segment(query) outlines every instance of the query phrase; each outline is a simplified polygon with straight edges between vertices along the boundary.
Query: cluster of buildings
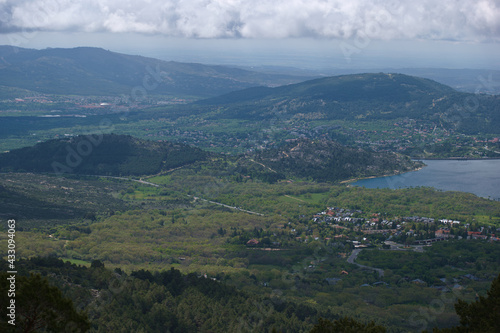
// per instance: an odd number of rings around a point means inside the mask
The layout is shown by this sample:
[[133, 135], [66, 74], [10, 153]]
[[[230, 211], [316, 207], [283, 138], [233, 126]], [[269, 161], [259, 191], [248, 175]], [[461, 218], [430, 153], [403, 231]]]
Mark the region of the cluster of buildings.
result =
[[323, 223], [342, 222], [346, 222], [355, 224], [360, 223], [365, 221], [365, 218], [354, 217], [355, 214], [360, 214], [364, 213], [360, 210], [353, 210], [341, 208], [333, 207], [328, 207], [326, 210], [318, 213], [313, 216], [313, 222]]
[[[437, 219], [419, 216], [413, 216], [398, 218], [394, 221], [389, 219], [382, 219], [379, 214], [365, 214], [360, 210], [352, 210], [344, 208], [333, 207], [329, 207], [325, 210], [314, 215], [312, 221], [320, 224], [324, 223], [330, 225], [334, 228], [348, 229], [352, 225], [352, 231], [361, 232], [366, 235], [375, 234], [385, 234], [389, 236], [397, 237], [401, 236], [417, 238], [415, 244], [428, 244], [438, 241], [450, 239], [477, 239], [495, 241], [500, 240], [499, 237], [483, 227], [479, 227], [476, 231], [472, 230], [470, 224], [451, 219]], [[421, 225], [415, 231], [415, 224]]]

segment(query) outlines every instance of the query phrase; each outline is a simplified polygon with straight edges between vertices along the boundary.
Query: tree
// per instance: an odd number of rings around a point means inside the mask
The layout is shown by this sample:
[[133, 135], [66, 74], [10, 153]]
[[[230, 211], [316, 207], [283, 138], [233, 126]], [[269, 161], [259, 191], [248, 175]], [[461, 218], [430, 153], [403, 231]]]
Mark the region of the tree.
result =
[[[20, 276], [15, 276], [15, 285], [16, 283], [15, 297], [9, 299], [2, 296], [0, 303], [3, 309], [7, 308], [7, 302], [13, 299], [15, 300], [15, 326], [5, 322], [5, 316], [1, 319], [0, 326], [0, 331], [7, 332], [13, 331], [20, 332], [34, 332], [38, 331], [57, 332], [85, 332], [90, 328], [90, 324], [85, 313], [77, 312], [71, 300], [63, 297], [61, 291], [56, 287], [50, 285], [47, 279], [33, 274], [28, 277]], [[3, 272], [0, 276], [0, 287], [2, 295], [7, 295], [10, 282], [6, 278], [12, 276]]]
[[384, 327], [377, 325], [373, 322], [366, 324], [361, 323], [351, 318], [347, 317], [342, 318], [332, 322], [326, 319], [320, 318], [318, 322], [309, 333], [384, 333], [387, 331]]
[[493, 281], [490, 289], [487, 293], [487, 297], [480, 296], [477, 301], [470, 303], [460, 300], [455, 304], [455, 308], [456, 312], [460, 318], [460, 325], [456, 327], [440, 330], [435, 328], [432, 332], [449, 333], [463, 332], [472, 333], [490, 333], [500, 332], [500, 273]]
[[99, 260], [92, 260], [91, 264], [91, 268], [103, 268], [105, 267], [104, 263], [103, 263]]

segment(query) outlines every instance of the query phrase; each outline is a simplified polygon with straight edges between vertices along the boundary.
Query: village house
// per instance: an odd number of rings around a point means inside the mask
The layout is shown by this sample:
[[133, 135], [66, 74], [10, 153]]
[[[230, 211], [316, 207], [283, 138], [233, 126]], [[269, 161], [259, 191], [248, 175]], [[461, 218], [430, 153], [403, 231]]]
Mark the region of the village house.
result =
[[259, 241], [256, 239], [251, 239], [245, 244], [248, 246], [255, 246], [259, 244]]
[[441, 228], [441, 229], [435, 231], [435, 237], [442, 238], [447, 238], [445, 239], [451, 238], [455, 238], [455, 236], [451, 234], [449, 229], [445, 229]]
[[468, 235], [467, 239], [480, 239], [485, 240], [489, 237], [485, 235], [480, 234], [482, 233], [480, 232], [468, 231], [467, 234]]

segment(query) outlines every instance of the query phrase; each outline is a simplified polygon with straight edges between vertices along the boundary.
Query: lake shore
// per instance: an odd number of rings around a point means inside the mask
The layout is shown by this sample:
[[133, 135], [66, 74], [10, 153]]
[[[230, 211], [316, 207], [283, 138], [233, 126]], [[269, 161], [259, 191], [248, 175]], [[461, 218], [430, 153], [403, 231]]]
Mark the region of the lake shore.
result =
[[350, 186], [362, 186], [368, 188], [403, 188], [424, 186], [446, 191], [456, 191], [472, 193], [481, 197], [494, 200], [500, 200], [500, 173], [497, 172], [500, 168], [500, 159], [479, 159], [475, 160], [455, 159], [441, 159], [429, 160], [419, 160], [428, 166], [416, 169], [415, 172], [407, 172], [391, 176], [362, 178], [364, 179], [344, 181]]
[[339, 182], [339, 184], [347, 184], [363, 180], [371, 179], [388, 177], [400, 175], [412, 172], [418, 171], [422, 169], [427, 166], [424, 162], [424, 165], [418, 167], [412, 170], [407, 171], [381, 175], [377, 176], [362, 177], [354, 178], [346, 180]]

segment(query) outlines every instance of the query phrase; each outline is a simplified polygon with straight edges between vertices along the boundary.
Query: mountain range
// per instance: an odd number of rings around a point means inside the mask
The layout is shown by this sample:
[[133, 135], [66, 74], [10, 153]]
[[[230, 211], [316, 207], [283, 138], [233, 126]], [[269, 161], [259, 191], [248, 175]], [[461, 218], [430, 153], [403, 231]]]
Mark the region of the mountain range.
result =
[[[274, 144], [282, 144], [283, 140], [304, 137], [317, 140], [323, 135], [345, 143], [361, 141], [371, 145], [381, 140], [398, 141], [397, 145], [385, 149], [409, 149], [418, 156], [425, 156], [425, 151], [435, 151], [426, 146], [462, 135], [468, 136], [465, 141], [451, 144], [454, 150], [448, 154], [466, 154], [477, 149], [461, 149], [474, 143], [472, 136], [481, 136], [488, 141], [499, 135], [500, 121], [500, 96], [459, 92], [448, 86], [429, 79], [395, 73], [363, 73], [310, 79], [306, 76], [254, 72], [239, 68], [170, 62], [138, 56], [126, 55], [95, 48], [54, 49], [36, 50], [0, 46], [0, 108], [8, 117], [2, 117], [0, 138], [11, 140], [2, 145], [3, 150], [26, 146], [52, 138], [82, 134], [82, 128], [91, 133], [104, 120], [113, 123], [117, 133], [157, 139], [199, 144], [204, 148], [213, 147], [218, 151], [243, 152], [259, 144], [271, 149]], [[123, 94], [130, 96], [137, 92], [160, 97], [139, 105], [129, 104], [120, 98]], [[416, 153], [411, 148], [418, 144], [415, 138], [421, 135], [415, 126], [422, 127], [427, 136]], [[51, 93], [41, 101], [23, 95]], [[162, 96], [179, 97], [180, 104], [163, 101]], [[495, 155], [498, 149], [494, 147], [480, 152], [485, 156]], [[405, 133], [405, 144], [401, 144], [402, 126], [417, 133]], [[382, 136], [369, 128], [375, 127], [389, 133]], [[371, 135], [360, 140], [356, 137], [366, 130]], [[313, 133], [320, 127], [327, 128], [320, 133]], [[437, 147], [442, 150], [451, 150], [446, 147]]]
[[145, 88], [149, 93], [155, 95], [209, 97], [258, 85], [274, 86], [304, 81], [307, 77], [282, 74], [265, 74], [231, 67], [166, 61], [139, 56], [116, 53], [99, 48], [81, 47], [69, 49], [51, 48], [41, 50], [29, 49], [7, 46], [0, 46], [0, 89], [24, 89], [40, 93], [66, 95], [86, 95], [107, 96], [121, 94], [130, 94], [133, 88]]

